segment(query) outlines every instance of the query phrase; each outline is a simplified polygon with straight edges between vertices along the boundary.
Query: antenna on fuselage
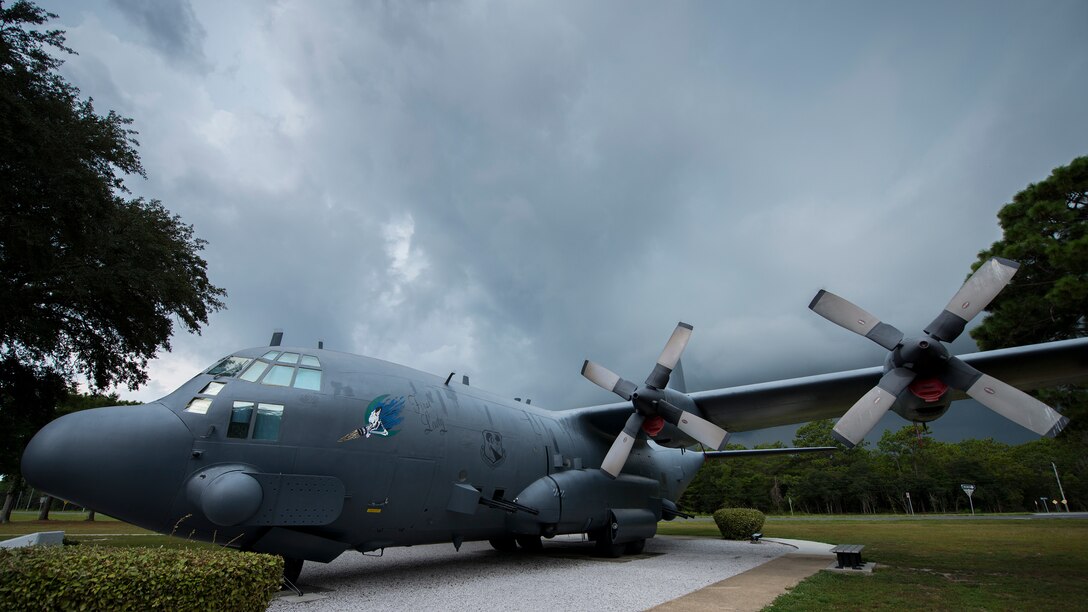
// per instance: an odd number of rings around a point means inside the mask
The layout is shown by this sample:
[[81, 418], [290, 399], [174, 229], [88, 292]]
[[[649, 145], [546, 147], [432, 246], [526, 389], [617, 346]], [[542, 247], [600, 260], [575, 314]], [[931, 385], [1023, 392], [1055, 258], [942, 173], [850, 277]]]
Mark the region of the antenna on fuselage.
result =
[[269, 346], [280, 346], [282, 341], [283, 335], [283, 329], [274, 329], [274, 331]]
[[447, 378], [444, 383], [444, 385], [448, 386], [451, 380], [454, 375], [454, 372], [451, 372]]

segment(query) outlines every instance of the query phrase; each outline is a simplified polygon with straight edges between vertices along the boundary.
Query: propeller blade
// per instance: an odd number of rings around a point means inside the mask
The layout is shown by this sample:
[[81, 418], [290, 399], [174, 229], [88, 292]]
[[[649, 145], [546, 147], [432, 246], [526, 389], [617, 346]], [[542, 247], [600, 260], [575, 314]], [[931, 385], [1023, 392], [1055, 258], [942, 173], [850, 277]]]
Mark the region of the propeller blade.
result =
[[825, 290], [820, 290], [810, 303], [809, 308], [826, 319], [848, 330], [868, 338], [887, 349], [892, 351], [901, 341], [904, 335], [893, 326], [883, 323], [875, 316], [847, 300]]
[[687, 393], [686, 383], [682, 365], [682, 361], [677, 361], [676, 367], [673, 369], [666, 387], [681, 393]]
[[725, 444], [729, 436], [727, 431], [695, 414], [685, 411], [664, 400], [657, 400], [656, 405], [658, 413], [667, 421], [675, 425], [683, 432], [702, 444], [715, 450], [720, 450]]
[[1053, 437], [1063, 430], [1069, 420], [1044, 403], [1022, 391], [988, 375], [982, 374], [974, 384], [966, 390], [969, 396], [1004, 417], [1042, 436]]
[[911, 382], [915, 376], [914, 372], [905, 368], [896, 368], [887, 372], [876, 385], [852, 406], [838, 421], [833, 429], [832, 435], [841, 442], [851, 448], [859, 444], [894, 403], [898, 396]]
[[618, 477], [626, 462], [644, 420], [643, 416], [635, 411], [628, 419], [622, 431], [617, 437], [604, 458], [600, 469], [606, 474], [612, 478]]
[[635, 384], [622, 378], [608, 369], [585, 359], [581, 372], [584, 377], [604, 389], [615, 393], [626, 400], [630, 400], [632, 395], [637, 388]]
[[1010, 281], [1019, 268], [1018, 262], [996, 257], [989, 260], [976, 270], [953, 297], [942, 312], [926, 327], [925, 332], [945, 342], [952, 341], [962, 333], [967, 323], [983, 310]]
[[662, 389], [667, 385], [670, 375], [675, 368], [691, 336], [693, 327], [683, 322], [679, 322], [665, 346], [653, 370], [646, 380], [646, 385], [656, 389]]

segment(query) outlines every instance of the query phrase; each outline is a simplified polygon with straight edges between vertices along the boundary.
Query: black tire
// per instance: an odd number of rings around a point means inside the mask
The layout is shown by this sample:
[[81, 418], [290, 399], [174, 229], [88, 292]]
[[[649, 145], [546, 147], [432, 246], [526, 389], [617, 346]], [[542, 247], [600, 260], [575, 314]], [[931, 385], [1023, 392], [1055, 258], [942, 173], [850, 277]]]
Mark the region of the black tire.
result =
[[284, 569], [283, 576], [293, 584], [297, 584], [305, 561], [302, 559], [284, 557]]
[[518, 545], [518, 541], [513, 537], [508, 536], [504, 537], [489, 539], [490, 545], [497, 551], [505, 553], [512, 553], [517, 551]]
[[604, 538], [596, 539], [595, 548], [598, 556], [609, 558], [620, 558], [624, 553], [627, 546], [626, 544], [615, 544]]
[[645, 547], [646, 541], [645, 539], [641, 539], [631, 542], [627, 543], [625, 546], [625, 554], [632, 555], [636, 555], [642, 553]]
[[540, 536], [516, 536], [516, 542], [521, 548], [527, 551], [538, 551], [542, 549], [543, 545]]

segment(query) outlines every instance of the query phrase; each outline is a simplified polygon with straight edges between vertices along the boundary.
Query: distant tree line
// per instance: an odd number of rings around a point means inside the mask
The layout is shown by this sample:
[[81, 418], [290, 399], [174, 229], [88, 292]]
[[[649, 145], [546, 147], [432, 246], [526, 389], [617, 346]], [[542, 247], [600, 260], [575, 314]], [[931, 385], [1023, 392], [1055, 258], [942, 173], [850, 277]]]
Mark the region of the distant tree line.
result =
[[1088, 484], [1074, 467], [1082, 460], [1083, 449], [1059, 440], [1045, 438], [1015, 446], [988, 439], [949, 443], [933, 440], [929, 432], [911, 425], [885, 433], [873, 448], [868, 442], [848, 450], [830, 436], [833, 420], [824, 420], [802, 425], [792, 443], [797, 446], [838, 446], [835, 453], [759, 457], [708, 461], [679, 501], [682, 509], [706, 514], [722, 507], [750, 507], [777, 514], [800, 513], [904, 513], [908, 511], [907, 492], [915, 513], [952, 513], [968, 511], [969, 502], [960, 484], [975, 484], [974, 503], [976, 511], [993, 512], [1043, 511], [1040, 498], [1061, 499], [1051, 463], [1056, 465], [1072, 512], [1088, 510]]

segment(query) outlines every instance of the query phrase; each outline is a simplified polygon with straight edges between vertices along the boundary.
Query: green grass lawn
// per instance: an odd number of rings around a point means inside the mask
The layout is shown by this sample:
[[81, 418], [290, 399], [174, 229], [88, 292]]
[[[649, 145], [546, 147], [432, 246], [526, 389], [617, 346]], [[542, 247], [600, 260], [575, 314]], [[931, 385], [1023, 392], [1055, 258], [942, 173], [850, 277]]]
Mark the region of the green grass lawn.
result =
[[[866, 545], [864, 560], [877, 562], [879, 568], [870, 576], [851, 576], [822, 572], [800, 583], [792, 592], [778, 598], [769, 611], [826, 609], [876, 610], [1069, 610], [1088, 605], [1088, 521], [1072, 519], [1034, 520], [912, 520], [870, 521], [860, 518], [856, 520], [814, 521], [773, 520], [764, 524], [763, 536]], [[662, 522], [659, 534], [718, 536], [714, 522]]]
[[111, 517], [98, 514], [94, 521], [86, 521], [86, 512], [64, 512], [54, 511], [50, 513], [51, 519], [47, 521], [37, 521], [37, 511], [30, 512], [12, 512], [12, 522], [0, 525], [0, 541], [27, 534], [44, 531], [64, 531], [66, 538], [82, 543], [115, 546], [174, 547], [210, 547], [210, 544], [188, 540], [182, 529], [174, 536], [161, 535], [151, 531], [125, 523]]

